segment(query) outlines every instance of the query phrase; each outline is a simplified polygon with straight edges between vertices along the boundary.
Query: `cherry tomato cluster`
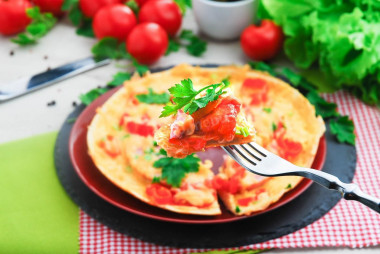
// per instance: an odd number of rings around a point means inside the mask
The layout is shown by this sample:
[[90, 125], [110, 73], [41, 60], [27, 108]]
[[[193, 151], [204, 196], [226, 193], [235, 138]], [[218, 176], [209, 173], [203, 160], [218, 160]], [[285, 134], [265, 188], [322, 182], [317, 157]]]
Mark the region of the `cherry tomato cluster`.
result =
[[182, 14], [177, 4], [171, 0], [150, 0], [146, 1], [142, 0], [136, 1], [140, 8], [138, 18], [131, 9], [119, 0], [80, 0], [80, 7], [83, 13], [88, 17], [93, 18], [93, 28], [95, 36], [100, 40], [105, 37], [112, 37], [118, 39], [120, 43], [126, 41], [126, 49], [139, 63], [146, 64], [152, 64], [165, 54], [169, 43], [168, 36], [174, 36], [179, 31], [182, 21]]
[[282, 29], [278, 26], [271, 20], [263, 20], [259, 26], [253, 25], [248, 26], [242, 33], [240, 38], [241, 46], [245, 54], [250, 58], [257, 61], [268, 60], [274, 57], [278, 53], [282, 46], [283, 42], [283, 34]]
[[[126, 0], [79, 0], [78, 5], [80, 10], [85, 17], [92, 20], [92, 27], [96, 38], [100, 40], [105, 37], [111, 37], [115, 38], [120, 42], [126, 42], [127, 51], [140, 63], [145, 64], [152, 64], [165, 54], [169, 43], [168, 37], [174, 37], [180, 29], [182, 22], [182, 16], [179, 6], [172, 0], [135, 0], [140, 9], [138, 16], [125, 4]], [[0, 0], [0, 34], [7, 35], [13, 35], [22, 32], [31, 21], [26, 13], [26, 9], [30, 8], [34, 5], [38, 6], [42, 12], [50, 12], [58, 17], [63, 16], [62, 6], [65, 0]]]

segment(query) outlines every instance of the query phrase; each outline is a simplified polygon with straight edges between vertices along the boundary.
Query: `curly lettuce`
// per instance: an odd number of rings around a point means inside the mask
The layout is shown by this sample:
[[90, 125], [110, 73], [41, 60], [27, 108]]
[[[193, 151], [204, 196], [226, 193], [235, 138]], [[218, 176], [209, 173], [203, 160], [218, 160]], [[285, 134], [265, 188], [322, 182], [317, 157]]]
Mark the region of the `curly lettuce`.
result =
[[268, 18], [273, 20], [282, 27], [286, 38], [284, 45], [284, 51], [297, 67], [304, 69], [309, 68], [313, 65], [318, 64], [320, 69], [336, 89], [343, 88], [348, 89], [368, 104], [379, 104], [380, 100], [380, 1], [375, 0], [260, 0], [258, 14], [260, 18]]

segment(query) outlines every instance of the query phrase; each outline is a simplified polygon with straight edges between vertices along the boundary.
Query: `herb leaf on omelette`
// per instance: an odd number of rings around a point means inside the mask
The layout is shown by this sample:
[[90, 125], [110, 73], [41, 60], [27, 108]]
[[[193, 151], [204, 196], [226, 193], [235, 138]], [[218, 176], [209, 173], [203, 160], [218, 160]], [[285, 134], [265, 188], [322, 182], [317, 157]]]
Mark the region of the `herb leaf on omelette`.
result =
[[162, 172], [161, 179], [165, 180], [170, 185], [174, 187], [180, 187], [182, 181], [186, 174], [192, 172], [198, 172], [200, 159], [193, 154], [181, 159], [166, 156], [161, 158], [154, 162], [153, 166], [156, 168], [161, 168]]
[[170, 99], [170, 95], [167, 93], [155, 93], [152, 88], [148, 88], [148, 94], [140, 94], [136, 95], [137, 100], [140, 102], [148, 104], [164, 104], [168, 103]]

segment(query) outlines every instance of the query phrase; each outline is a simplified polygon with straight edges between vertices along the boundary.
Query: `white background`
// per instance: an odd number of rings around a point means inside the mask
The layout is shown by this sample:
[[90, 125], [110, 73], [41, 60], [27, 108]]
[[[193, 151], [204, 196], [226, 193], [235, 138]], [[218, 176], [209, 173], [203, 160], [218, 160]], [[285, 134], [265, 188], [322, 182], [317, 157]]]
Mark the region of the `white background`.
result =
[[[131, 71], [133, 68], [127, 67], [128, 62], [115, 63], [96, 69], [29, 94], [7, 102], [0, 103], [0, 143], [11, 141], [42, 133], [59, 130], [68, 114], [75, 108], [71, 105], [74, 101], [79, 103], [78, 96], [100, 85], [102, 86], [112, 79], [112, 75], [119, 71]], [[95, 41], [94, 39], [77, 36], [74, 29], [67, 20], [61, 20], [53, 30], [36, 45], [25, 47], [21, 47], [10, 42], [8, 38], [0, 37], [0, 84], [10, 82], [16, 79], [41, 72], [46, 71], [48, 67], [52, 68], [90, 56], [90, 50]], [[182, 49], [178, 52], [162, 58], [150, 68], [168, 66], [185, 62], [195, 64], [215, 63], [220, 64], [245, 64], [248, 60], [241, 50], [239, 41], [225, 42], [217, 42], [209, 40], [207, 52], [201, 57], [193, 57], [189, 55]], [[329, 248], [274, 250], [269, 252], [306, 254], [319, 253], [355, 253], [380, 254], [380, 246], [362, 249]], [[197, 28], [190, 10], [184, 20], [183, 27], [197, 32]], [[53, 106], [47, 106], [53, 99], [57, 103]], [[12, 50], [14, 52], [13, 56], [9, 55]]]

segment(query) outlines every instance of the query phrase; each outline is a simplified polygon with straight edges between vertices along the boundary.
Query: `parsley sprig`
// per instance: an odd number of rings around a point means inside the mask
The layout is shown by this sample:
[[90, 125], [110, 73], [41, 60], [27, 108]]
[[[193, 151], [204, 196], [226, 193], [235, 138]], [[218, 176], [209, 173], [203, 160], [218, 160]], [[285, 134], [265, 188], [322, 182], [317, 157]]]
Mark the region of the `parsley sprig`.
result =
[[61, 8], [63, 11], [68, 11], [68, 16], [71, 21], [77, 28], [76, 33], [83, 36], [88, 37], [95, 37], [94, 34], [92, 27], [92, 19], [85, 17], [81, 10], [79, 6], [79, 0], [64, 0], [64, 1]]
[[121, 85], [124, 81], [129, 80], [131, 76], [130, 73], [120, 72], [118, 72], [118, 73], [114, 75], [112, 80], [104, 87], [99, 87], [91, 90], [84, 94], [80, 94], [79, 98], [83, 104], [88, 105], [96, 99], [103, 94], [107, 92], [112, 88]]
[[335, 135], [338, 141], [343, 143], [344, 142], [354, 145], [355, 143], [354, 125], [352, 120], [349, 119], [348, 116], [344, 116], [340, 115], [337, 111], [337, 104], [328, 102], [320, 96], [318, 92], [316, 87], [304, 78], [298, 74], [288, 68], [283, 68], [279, 70], [276, 66], [271, 65], [261, 62], [249, 62], [251, 68], [267, 72], [274, 76], [287, 80], [289, 84], [296, 88], [303, 94], [306, 96], [310, 103], [314, 105], [316, 110], [316, 114], [322, 116], [325, 120], [329, 120], [329, 124], [331, 132]]
[[13, 42], [20, 45], [26, 45], [35, 44], [37, 41], [39, 39], [45, 35], [50, 31], [57, 21], [57, 19], [50, 13], [41, 13], [39, 7], [35, 7], [31, 8], [28, 8], [26, 11], [27, 16], [33, 20], [26, 28], [26, 32], [21, 33], [11, 40]]
[[178, 158], [168, 157], [165, 151], [162, 150], [160, 153], [164, 156], [154, 162], [153, 166], [156, 168], [161, 168], [162, 172], [160, 179], [166, 181], [166, 183], [174, 187], [180, 187], [182, 181], [186, 174], [192, 172], [198, 172], [200, 159], [193, 154], [187, 156], [187, 157], [180, 159]]
[[140, 94], [136, 95], [137, 100], [140, 102], [148, 104], [164, 104], [168, 103], [170, 99], [170, 95], [167, 93], [155, 93], [152, 88], [148, 88], [148, 94]]
[[126, 50], [126, 48], [125, 43], [119, 43], [117, 39], [108, 37], [102, 39], [98, 42], [92, 47], [92, 52], [96, 60], [97, 59], [102, 59], [106, 58], [115, 59], [126, 59], [131, 61], [133, 66], [137, 69], [136, 70], [139, 74], [141, 76], [148, 71], [149, 71], [149, 68], [145, 65], [139, 64], [136, 59], [131, 56]]
[[188, 53], [191, 55], [198, 57], [202, 55], [207, 49], [207, 42], [201, 39], [197, 36], [190, 30], [184, 29], [177, 38], [173, 38], [169, 40], [169, 44], [166, 52], [165, 55], [168, 55], [173, 52], [178, 52], [181, 47], [185, 47]]
[[[186, 79], [182, 80], [180, 84], [176, 84], [168, 90], [173, 97], [172, 102], [170, 102], [166, 105], [161, 113], [160, 117], [166, 117], [170, 115], [175, 114], [181, 109], [183, 108], [184, 112], [187, 113], [192, 114], [199, 109], [204, 107], [210, 102], [217, 100], [225, 91], [223, 91], [229, 84], [228, 80], [223, 80], [222, 82], [204, 87], [199, 90], [194, 90], [192, 79]], [[205, 95], [201, 97], [196, 98], [202, 91], [205, 91]]]

